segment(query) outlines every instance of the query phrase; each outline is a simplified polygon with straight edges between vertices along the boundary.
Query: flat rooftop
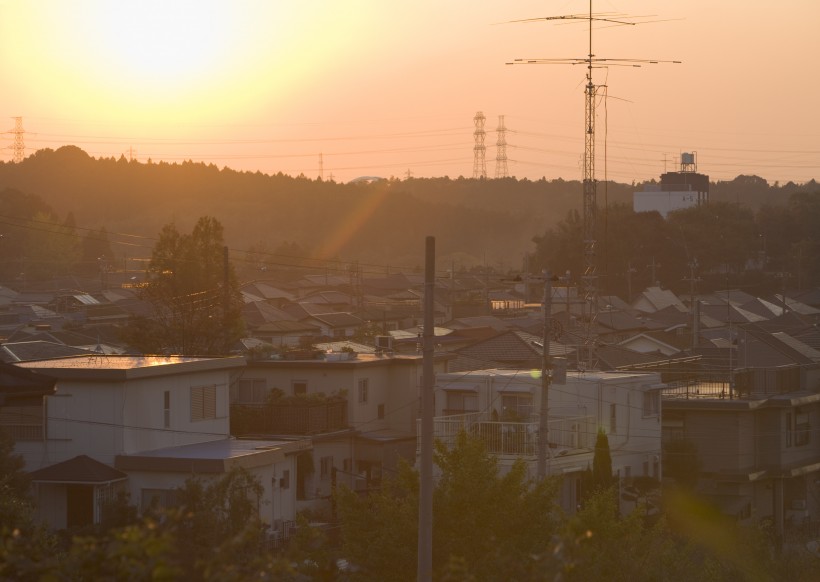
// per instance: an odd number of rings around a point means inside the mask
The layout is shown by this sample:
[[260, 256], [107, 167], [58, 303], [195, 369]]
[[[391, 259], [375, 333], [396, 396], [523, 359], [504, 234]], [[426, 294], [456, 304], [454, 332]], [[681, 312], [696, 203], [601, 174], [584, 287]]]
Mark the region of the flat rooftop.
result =
[[235, 467], [250, 468], [280, 462], [286, 455], [312, 449], [312, 445], [309, 439], [250, 440], [231, 438], [164, 448], [127, 455], [118, 455], [115, 460], [115, 467], [121, 470], [137, 470], [170, 472], [223, 473]]
[[162, 356], [118, 355], [91, 354], [76, 356], [13, 363], [15, 366], [37, 371], [47, 376], [69, 379], [123, 380], [133, 378], [241, 367], [245, 365], [245, 360], [241, 357]]

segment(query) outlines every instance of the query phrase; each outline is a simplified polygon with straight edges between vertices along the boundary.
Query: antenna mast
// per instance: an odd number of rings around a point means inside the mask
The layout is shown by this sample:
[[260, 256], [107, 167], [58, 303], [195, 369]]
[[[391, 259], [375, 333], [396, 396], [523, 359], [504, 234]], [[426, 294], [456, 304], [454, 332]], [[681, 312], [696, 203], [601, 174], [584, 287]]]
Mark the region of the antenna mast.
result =
[[[584, 21], [588, 22], [588, 55], [584, 58], [552, 58], [516, 59], [508, 64], [557, 64], [586, 65], [585, 108], [585, 144], [583, 160], [583, 244], [584, 266], [582, 277], [585, 302], [589, 311], [586, 319], [587, 327], [587, 341], [591, 343], [591, 336], [597, 316], [599, 288], [598, 284], [597, 213], [597, 182], [595, 174], [595, 139], [596, 97], [597, 87], [593, 81], [593, 68], [605, 68], [611, 66], [639, 67], [643, 64], [676, 63], [681, 61], [668, 61], [633, 59], [596, 58], [593, 52], [592, 35], [594, 22], [602, 22], [614, 26], [629, 25], [650, 22], [643, 17], [633, 17], [611, 13], [597, 14], [593, 12], [593, 1], [589, 0], [589, 14], [577, 14], [526, 19], [512, 22], [530, 22], [544, 20], [566, 20]], [[589, 363], [592, 367], [594, 350], [590, 348]]]

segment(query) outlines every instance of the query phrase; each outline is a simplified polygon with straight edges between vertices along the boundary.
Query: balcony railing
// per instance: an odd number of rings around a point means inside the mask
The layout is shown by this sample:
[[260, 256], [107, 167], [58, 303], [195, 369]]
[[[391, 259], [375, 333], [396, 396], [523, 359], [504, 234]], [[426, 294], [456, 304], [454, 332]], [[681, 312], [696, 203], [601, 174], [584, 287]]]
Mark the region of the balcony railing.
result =
[[[518, 422], [494, 421], [487, 413], [473, 413], [439, 417], [435, 418], [433, 430], [436, 439], [448, 447], [454, 446], [458, 435], [463, 431], [482, 440], [491, 455], [536, 456], [538, 451], [539, 422]], [[548, 419], [548, 440], [550, 449], [554, 451], [558, 449], [593, 449], [596, 436], [596, 425], [592, 416], [580, 416], [576, 417], [559, 417]], [[420, 442], [417, 438], [417, 452], [420, 452]], [[417, 429], [420, 436], [420, 420]]]
[[42, 441], [44, 438], [43, 424], [3, 424], [1, 429], [5, 430], [12, 440], [17, 441]]
[[323, 433], [348, 428], [347, 401], [335, 401], [331, 402], [278, 404], [269, 404], [253, 406], [247, 405], [231, 405], [231, 423], [232, 433], [236, 435], [265, 433], [270, 434], [287, 434], [302, 435]]

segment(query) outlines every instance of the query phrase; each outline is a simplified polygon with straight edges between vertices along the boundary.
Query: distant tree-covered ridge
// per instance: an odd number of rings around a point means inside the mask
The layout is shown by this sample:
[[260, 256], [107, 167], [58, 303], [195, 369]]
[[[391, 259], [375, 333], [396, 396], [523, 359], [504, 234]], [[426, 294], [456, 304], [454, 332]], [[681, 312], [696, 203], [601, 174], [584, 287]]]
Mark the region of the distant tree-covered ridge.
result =
[[[399, 180], [394, 178], [370, 183], [345, 184], [305, 177], [237, 171], [209, 164], [128, 161], [125, 157], [95, 159], [76, 146], [65, 146], [56, 150], [42, 149], [19, 163], [0, 163], [0, 191], [10, 188], [37, 197], [60, 218], [72, 213], [78, 225], [97, 230], [152, 236], [171, 221], [183, 229], [192, 228], [197, 218], [204, 215], [216, 217], [232, 237], [225, 242], [232, 248], [245, 249], [262, 244], [274, 249], [286, 241], [308, 250], [313, 258], [341, 258], [397, 266], [420, 264], [422, 257], [424, 236], [435, 235], [440, 257], [462, 257], [466, 268], [480, 263], [501, 270], [520, 267], [523, 254], [532, 250], [532, 237], [557, 224], [569, 211], [581, 209], [581, 182], [560, 180], [474, 179], [459, 177]], [[817, 190], [817, 184], [770, 185], [757, 176], [740, 176], [732, 181], [712, 184], [712, 200], [737, 203], [755, 209], [764, 204], [784, 205], [794, 192]], [[631, 203], [632, 192], [643, 186], [601, 182], [598, 186], [599, 204]], [[14, 211], [3, 204], [0, 214]]]

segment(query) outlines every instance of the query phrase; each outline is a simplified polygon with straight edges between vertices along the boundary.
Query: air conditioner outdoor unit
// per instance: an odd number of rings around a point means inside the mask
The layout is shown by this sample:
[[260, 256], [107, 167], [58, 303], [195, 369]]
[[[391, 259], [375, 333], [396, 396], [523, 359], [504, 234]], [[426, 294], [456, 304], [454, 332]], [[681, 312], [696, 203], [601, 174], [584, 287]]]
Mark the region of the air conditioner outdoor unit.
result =
[[375, 336], [375, 348], [382, 350], [392, 350], [393, 347], [392, 344], [393, 337], [388, 335], [389, 336]]

